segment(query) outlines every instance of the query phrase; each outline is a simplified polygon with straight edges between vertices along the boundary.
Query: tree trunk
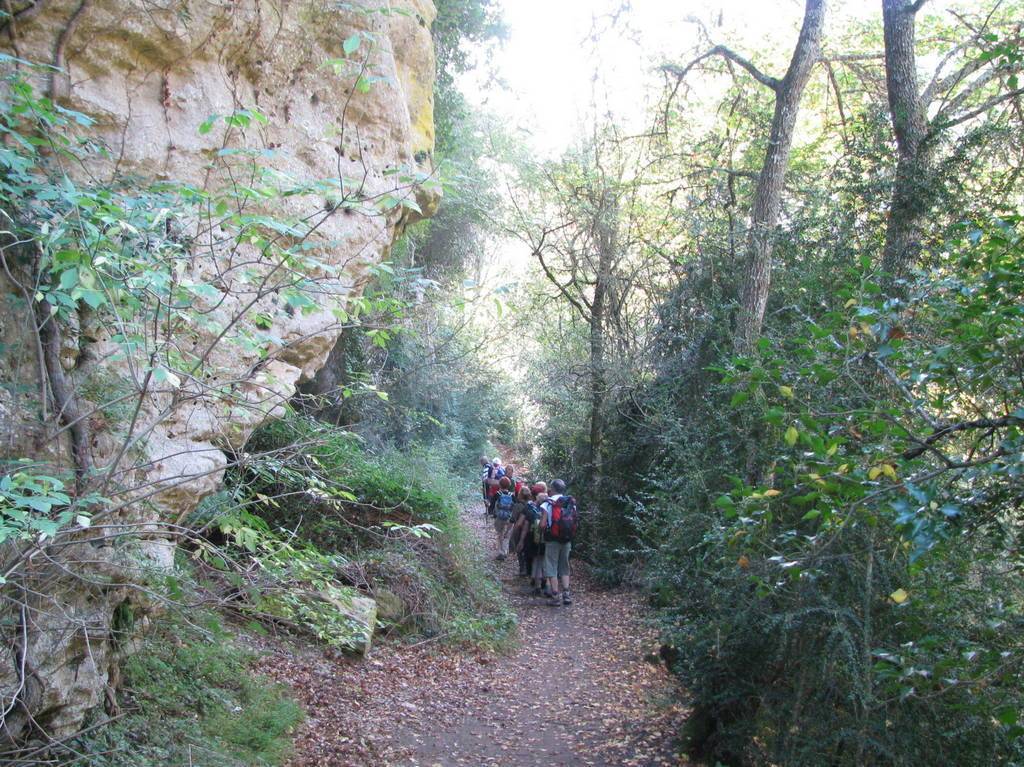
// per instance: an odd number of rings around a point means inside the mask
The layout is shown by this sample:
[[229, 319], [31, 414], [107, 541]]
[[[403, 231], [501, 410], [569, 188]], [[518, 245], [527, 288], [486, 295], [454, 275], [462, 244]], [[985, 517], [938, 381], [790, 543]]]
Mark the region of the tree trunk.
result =
[[891, 117], [898, 150], [898, 159], [884, 246], [882, 267], [892, 282], [905, 278], [918, 259], [922, 248], [922, 235], [934, 186], [932, 154], [928, 137], [928, 123], [926, 109], [919, 86], [914, 48], [916, 4], [907, 0], [883, 0], [883, 11], [886, 79]]
[[598, 251], [598, 260], [590, 318], [591, 419], [590, 423], [591, 483], [595, 497], [600, 497], [603, 483], [603, 467], [604, 409], [606, 386], [605, 333], [609, 282], [611, 278], [616, 246], [617, 206], [612, 193], [603, 189], [598, 214], [596, 243]]
[[826, 10], [826, 0], [807, 0], [802, 28], [785, 77], [773, 85], [776, 96], [770, 136], [763, 166], [758, 178], [751, 215], [751, 228], [748, 235], [746, 276], [742, 285], [736, 339], [737, 350], [744, 351], [751, 349], [761, 332], [770, 286], [774, 231], [777, 224], [793, 135], [801, 98], [813, 66], [819, 59], [822, 32]]

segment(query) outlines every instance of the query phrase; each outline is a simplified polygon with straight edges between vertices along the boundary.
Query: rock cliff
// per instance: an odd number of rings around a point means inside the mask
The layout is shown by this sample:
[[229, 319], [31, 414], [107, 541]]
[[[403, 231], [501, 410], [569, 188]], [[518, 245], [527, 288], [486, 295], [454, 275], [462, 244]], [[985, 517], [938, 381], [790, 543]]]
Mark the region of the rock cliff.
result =
[[[8, 543], [0, 551], [0, 564], [22, 590], [1, 625], [0, 704], [8, 736], [21, 737], [33, 729], [56, 738], [74, 731], [115, 680], [117, 656], [134, 630], [145, 626], [154, 586], [174, 564], [174, 529], [221, 481], [229, 460], [238, 459], [251, 429], [279, 412], [298, 386], [319, 371], [347, 319], [343, 309], [407, 224], [435, 210], [439, 197], [429, 178], [433, 137], [432, 96], [434, 65], [430, 28], [435, 13], [431, 0], [233, 0], [225, 2], [186, 0], [39, 0], [19, 8], [0, 38], [0, 45], [23, 60], [54, 65], [55, 69], [27, 73], [41, 91], [94, 121], [82, 134], [108, 148], [71, 174], [84, 179], [135, 178], [172, 183], [202, 198], [249, 206], [245, 214], [304, 224], [273, 236], [310, 244], [317, 261], [286, 281], [296, 268], [270, 258], [266, 234], [239, 237], [239, 232], [260, 231], [258, 223], [224, 223], [232, 211], [167, 217], [167, 230], [191, 248], [172, 278], [195, 288], [189, 307], [167, 305], [150, 333], [128, 352], [115, 324], [83, 311], [64, 326], [61, 361], [89, 418], [90, 482], [113, 501], [98, 512], [87, 538], [70, 539], [59, 547]], [[7, 458], [30, 458], [68, 469], [68, 430], [53, 419], [41, 421], [37, 357], [33, 352], [33, 317], [15, 283], [6, 281], [0, 302], [0, 338], [10, 351], [0, 362], [0, 447]], [[284, 298], [298, 283], [318, 300], [291, 302]], [[260, 194], [268, 178], [289, 192], [274, 196]], [[118, 395], [127, 408], [101, 408]]]

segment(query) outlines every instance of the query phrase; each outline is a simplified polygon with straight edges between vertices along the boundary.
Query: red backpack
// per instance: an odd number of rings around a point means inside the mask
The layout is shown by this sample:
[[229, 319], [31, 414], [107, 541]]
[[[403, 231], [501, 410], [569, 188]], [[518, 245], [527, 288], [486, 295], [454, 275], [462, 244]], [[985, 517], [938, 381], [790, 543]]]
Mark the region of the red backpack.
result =
[[577, 506], [574, 497], [563, 495], [551, 501], [550, 518], [550, 524], [547, 531], [547, 539], [561, 543], [567, 543], [573, 540], [577, 532], [579, 519]]

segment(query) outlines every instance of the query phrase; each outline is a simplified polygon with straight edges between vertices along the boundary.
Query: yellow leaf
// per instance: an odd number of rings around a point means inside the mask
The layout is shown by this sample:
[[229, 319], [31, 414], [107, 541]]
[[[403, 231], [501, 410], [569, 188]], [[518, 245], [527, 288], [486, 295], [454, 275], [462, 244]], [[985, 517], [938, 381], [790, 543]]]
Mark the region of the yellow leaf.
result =
[[828, 457], [834, 456], [838, 449], [839, 445], [838, 443], [834, 443], [827, 449], [826, 453]]
[[873, 480], [877, 479], [882, 472], [882, 468], [879, 466], [875, 466], [870, 469], [868, 473], [869, 479]]
[[909, 598], [909, 594], [904, 589], [900, 588], [890, 594], [889, 597], [891, 600], [897, 604], [901, 604]]
[[837, 468], [837, 473], [843, 475], [841, 474], [846, 474], [849, 470], [850, 466], [846, 462]]
[[887, 476], [893, 479], [897, 479], [897, 475], [894, 467], [887, 463], [882, 465], [882, 472]]
[[770, 489], [764, 492], [764, 497], [775, 497], [781, 495], [781, 491], [777, 489]]
[[781, 394], [787, 398], [792, 399], [794, 395], [793, 389], [788, 386], [778, 386], [779, 390]]
[[858, 334], [858, 330], [857, 326], [850, 326], [849, 330], [849, 334], [850, 338], [856, 338]]
[[752, 492], [754, 493], [751, 493], [750, 497], [754, 499], [758, 499], [762, 498], [762, 494], [757, 492]]
[[852, 298], [848, 299], [844, 305], [844, 308], [848, 309], [849, 308], [853, 306], [857, 303], [856, 299]]
[[865, 323], [860, 323], [860, 329], [861, 333], [867, 336], [872, 337], [874, 336], [873, 330], [869, 324]]
[[798, 438], [799, 433], [795, 427], [790, 426], [785, 433], [784, 437], [786, 442], [790, 447], [794, 446]]

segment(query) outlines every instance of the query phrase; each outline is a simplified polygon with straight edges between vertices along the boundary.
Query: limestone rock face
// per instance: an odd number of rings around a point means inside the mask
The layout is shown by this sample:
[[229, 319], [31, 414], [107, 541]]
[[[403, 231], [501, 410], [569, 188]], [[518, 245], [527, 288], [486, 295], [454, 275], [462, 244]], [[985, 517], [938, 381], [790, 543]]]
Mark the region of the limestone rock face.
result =
[[[61, 71], [29, 74], [40, 90], [96, 121], [88, 134], [107, 146], [110, 155], [81, 170], [82, 177], [130, 176], [186, 184], [207, 192], [248, 182], [234, 174], [240, 169], [266, 171], [309, 189], [265, 202], [279, 218], [316, 220], [314, 240], [325, 265], [313, 278], [322, 298], [313, 309], [293, 310], [274, 290], [256, 291], [238, 275], [237, 262], [259, 257], [258, 249], [245, 243], [200, 247], [180, 277], [214, 288], [196, 299], [206, 319], [187, 334], [191, 349], [205, 350], [200, 374], [147, 380], [147, 350], [126, 357], [110, 326], [79, 316], [60, 358], [89, 410], [114, 391], [143, 392], [136, 414], [132, 396], [119, 412], [112, 406], [93, 416], [92, 457], [99, 478], [108, 470], [118, 503], [105, 511], [103, 531], [60, 550], [0, 549], [0, 567], [22, 574], [36, 568], [49, 587], [19, 615], [10, 616], [0, 650], [0, 701], [21, 701], [5, 723], [8, 735], [23, 736], [32, 722], [54, 738], [75, 731], [87, 710], [101, 701], [124, 637], [111, 628], [116, 611], [133, 610], [138, 628], [152, 603], [138, 586], [157, 582], [174, 563], [167, 523], [181, 522], [221, 481], [229, 460], [261, 421], [279, 414], [297, 385], [317, 374], [341, 331], [337, 310], [359, 291], [370, 267], [386, 257], [396, 236], [411, 222], [436, 210], [440, 195], [422, 178], [431, 171], [433, 59], [430, 31], [435, 12], [431, 0], [234, 0], [227, 2], [171, 0], [40, 0], [42, 11], [19, 21], [13, 43], [5, 31], [0, 46], [26, 60], [58, 65]], [[66, 437], [52, 422], [41, 435], [38, 372], [23, 294], [6, 281], [0, 293], [0, 342], [20, 352], [0, 359], [0, 427], [3, 455], [67, 465]], [[196, 242], [218, 235], [216, 222], [184, 218], [167, 223]], [[229, 129], [225, 117], [246, 109], [266, 117], [240, 129]], [[341, 206], [313, 182], [341, 178]], [[253, 333], [273, 340], [256, 349], [239, 341]], [[258, 275], [274, 275], [274, 267], [260, 263]], [[232, 151], [248, 150], [233, 166]]]

